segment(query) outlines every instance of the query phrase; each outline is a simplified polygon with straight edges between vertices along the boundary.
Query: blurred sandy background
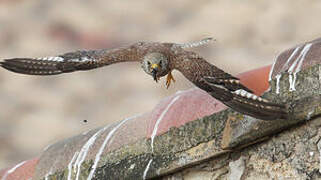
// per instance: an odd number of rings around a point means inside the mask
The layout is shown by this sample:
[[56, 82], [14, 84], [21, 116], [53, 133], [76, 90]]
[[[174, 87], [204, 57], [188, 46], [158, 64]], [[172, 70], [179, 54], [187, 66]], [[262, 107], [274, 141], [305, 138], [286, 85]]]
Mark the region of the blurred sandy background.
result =
[[[321, 36], [321, 1], [311, 0], [298, 1], [288, 0], [284, 1], [272, 0], [267, 1], [247, 0], [204, 0], [194, 1], [172, 0], [153, 1], [147, 0], [138, 1], [126, 0], [117, 1], [95, 0], [88, 1], [84, 0], [75, 1], [67, 0], [0, 0], [0, 58], [27, 57], [38, 57], [56, 55], [75, 50], [118, 47], [140, 41], [191, 42], [207, 37], [213, 37], [218, 40], [214, 44], [194, 49], [211, 62], [233, 74], [270, 64], [279, 52], [298, 43], [313, 39]], [[126, 117], [149, 111], [163, 98], [180, 90], [187, 89], [194, 86], [182, 77], [178, 72], [173, 73], [178, 81], [166, 91], [164, 79], [157, 84], [141, 70], [139, 64], [117, 64], [112, 66], [86, 72], [82, 72], [49, 77], [39, 77], [19, 75], [0, 69], [0, 169], [40, 154], [46, 146], [57, 141], [96, 127], [120, 120]], [[86, 119], [87, 123], [82, 122]]]

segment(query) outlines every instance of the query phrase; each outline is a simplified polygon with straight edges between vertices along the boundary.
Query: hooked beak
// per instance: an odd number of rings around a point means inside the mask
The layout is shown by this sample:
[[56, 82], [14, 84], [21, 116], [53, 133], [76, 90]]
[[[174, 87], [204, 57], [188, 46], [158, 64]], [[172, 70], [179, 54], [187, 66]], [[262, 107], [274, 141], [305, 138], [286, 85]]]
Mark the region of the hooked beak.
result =
[[159, 66], [158, 64], [152, 64], [151, 67], [151, 71], [153, 78], [156, 82], [158, 81], [157, 74]]

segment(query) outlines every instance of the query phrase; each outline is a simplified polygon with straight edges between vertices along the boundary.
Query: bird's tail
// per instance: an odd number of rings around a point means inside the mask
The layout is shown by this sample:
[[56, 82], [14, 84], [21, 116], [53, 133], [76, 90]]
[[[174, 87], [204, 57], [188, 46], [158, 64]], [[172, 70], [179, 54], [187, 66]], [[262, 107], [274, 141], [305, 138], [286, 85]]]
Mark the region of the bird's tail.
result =
[[211, 37], [207, 38], [206, 38], [196, 42], [192, 42], [180, 44], [175, 44], [178, 46], [184, 49], [197, 47], [200, 46], [205, 45], [211, 42], [216, 41], [216, 40]]

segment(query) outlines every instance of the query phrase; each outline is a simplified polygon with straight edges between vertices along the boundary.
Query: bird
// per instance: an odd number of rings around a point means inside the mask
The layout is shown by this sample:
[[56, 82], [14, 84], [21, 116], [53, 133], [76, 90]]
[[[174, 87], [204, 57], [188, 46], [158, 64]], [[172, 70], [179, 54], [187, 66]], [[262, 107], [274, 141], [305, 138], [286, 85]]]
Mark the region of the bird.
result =
[[182, 73], [192, 83], [229, 107], [243, 114], [248, 115], [263, 120], [287, 119], [288, 115], [286, 107], [284, 104], [275, 103], [253, 94], [253, 91], [242, 84], [239, 79], [213, 65], [196, 53], [187, 49], [205, 45], [215, 40], [212, 38], [206, 38], [195, 42], [183, 43], [153, 42], [149, 42], [143, 41], [118, 48], [91, 50], [85, 50], [70, 52], [61, 55], [48, 57], [36, 58], [17, 58], [5, 59], [0, 62], [0, 66], [12, 72], [30, 75], [55, 75], [79, 71], [85, 71], [110, 65], [115, 63], [128, 62], [140, 62], [143, 70], [152, 77], [154, 81], [158, 82], [160, 78], [166, 76], [166, 87], [169, 88], [172, 82], [176, 82], [171, 71], [176, 70]]

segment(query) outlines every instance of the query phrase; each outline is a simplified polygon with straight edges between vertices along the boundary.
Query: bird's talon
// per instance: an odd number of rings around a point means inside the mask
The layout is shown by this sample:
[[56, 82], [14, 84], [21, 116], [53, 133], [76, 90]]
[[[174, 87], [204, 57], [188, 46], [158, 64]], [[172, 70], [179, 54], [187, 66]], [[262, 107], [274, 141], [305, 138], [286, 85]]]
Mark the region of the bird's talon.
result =
[[175, 81], [175, 80], [172, 75], [170, 71], [167, 76], [166, 85], [167, 90], [168, 89], [170, 85], [172, 80], [173, 80], [174, 83]]

